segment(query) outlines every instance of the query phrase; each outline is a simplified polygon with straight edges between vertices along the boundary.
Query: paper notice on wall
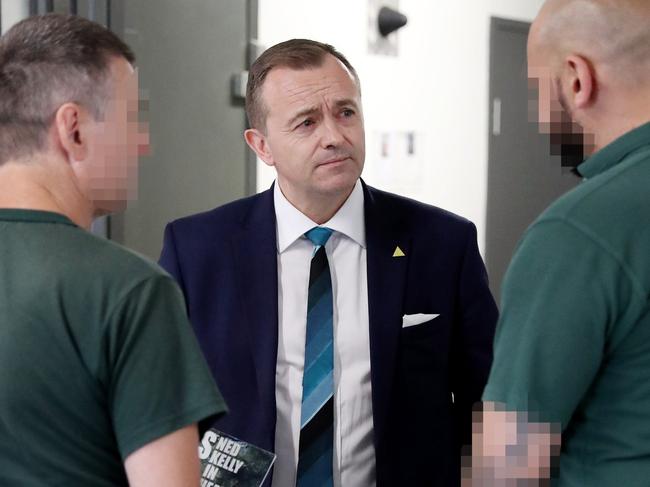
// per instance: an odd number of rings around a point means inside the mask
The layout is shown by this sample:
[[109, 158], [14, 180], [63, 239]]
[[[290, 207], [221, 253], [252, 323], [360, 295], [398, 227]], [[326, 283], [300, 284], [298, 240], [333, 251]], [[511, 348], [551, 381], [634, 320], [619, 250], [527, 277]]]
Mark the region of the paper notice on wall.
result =
[[415, 131], [382, 131], [373, 133], [370, 143], [371, 147], [366, 158], [366, 172], [372, 184], [389, 191], [413, 197], [426, 192], [427, 178], [424, 141], [423, 134]]

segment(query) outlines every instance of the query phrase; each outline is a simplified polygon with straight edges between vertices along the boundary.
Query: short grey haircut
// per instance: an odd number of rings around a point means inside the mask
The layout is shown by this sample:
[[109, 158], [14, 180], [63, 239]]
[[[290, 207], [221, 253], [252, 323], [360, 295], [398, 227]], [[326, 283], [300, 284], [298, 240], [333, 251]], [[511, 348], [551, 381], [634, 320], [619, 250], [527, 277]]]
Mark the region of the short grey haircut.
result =
[[113, 33], [101, 25], [77, 16], [56, 14], [29, 17], [18, 23], [0, 38], [0, 165], [11, 159], [24, 158], [45, 148], [46, 134], [59, 107], [64, 103], [73, 102], [85, 107], [97, 121], [103, 118], [111, 87], [110, 64], [112, 59], [121, 57], [133, 64], [135, 57], [130, 48]]

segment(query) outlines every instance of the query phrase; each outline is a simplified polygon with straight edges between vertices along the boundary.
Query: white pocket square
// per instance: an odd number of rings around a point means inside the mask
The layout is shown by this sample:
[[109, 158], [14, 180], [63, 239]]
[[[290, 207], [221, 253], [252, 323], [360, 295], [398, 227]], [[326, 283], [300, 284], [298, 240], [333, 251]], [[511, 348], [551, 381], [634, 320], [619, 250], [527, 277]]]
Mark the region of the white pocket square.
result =
[[419, 325], [426, 322], [436, 318], [441, 315], [437, 314], [427, 314], [417, 313], [419, 314], [404, 315], [403, 320], [402, 327], [405, 328], [414, 326]]

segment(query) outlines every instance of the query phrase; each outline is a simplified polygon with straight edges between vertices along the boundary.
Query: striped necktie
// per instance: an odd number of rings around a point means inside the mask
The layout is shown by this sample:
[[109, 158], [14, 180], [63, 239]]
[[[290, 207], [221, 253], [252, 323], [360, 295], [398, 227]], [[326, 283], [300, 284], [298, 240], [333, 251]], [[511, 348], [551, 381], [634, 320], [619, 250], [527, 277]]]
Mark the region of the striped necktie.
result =
[[308, 299], [301, 421], [297, 486], [302, 487], [324, 487], [333, 485], [333, 394], [334, 390], [333, 375], [333, 299], [330, 270], [324, 246], [333, 231], [323, 227], [315, 227], [304, 235], [315, 245], [310, 269]]

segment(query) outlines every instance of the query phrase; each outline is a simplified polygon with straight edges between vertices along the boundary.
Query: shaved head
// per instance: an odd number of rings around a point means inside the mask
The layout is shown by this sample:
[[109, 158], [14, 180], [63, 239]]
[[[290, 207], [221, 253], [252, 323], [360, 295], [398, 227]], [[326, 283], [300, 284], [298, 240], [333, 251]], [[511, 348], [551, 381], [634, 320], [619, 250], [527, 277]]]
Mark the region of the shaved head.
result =
[[625, 69], [619, 73], [621, 80], [645, 81], [650, 69], [650, 0], [549, 0], [544, 5], [531, 29], [529, 50], [535, 50], [551, 67], [568, 55], [575, 54], [583, 56], [594, 64], [605, 65], [611, 69]]
[[550, 134], [552, 154], [566, 156], [567, 165], [574, 165], [628, 131], [650, 120], [650, 0], [547, 0], [531, 27], [528, 42], [528, 76], [538, 87], [537, 118], [542, 132]]

